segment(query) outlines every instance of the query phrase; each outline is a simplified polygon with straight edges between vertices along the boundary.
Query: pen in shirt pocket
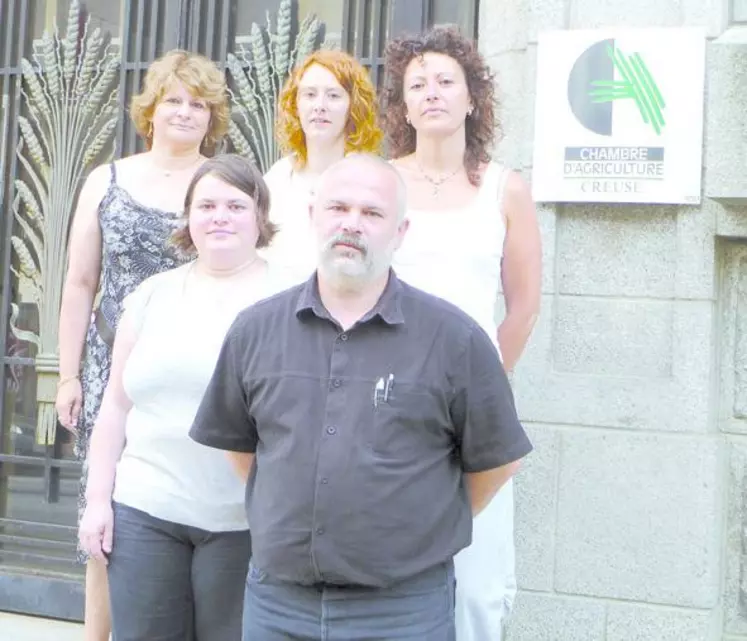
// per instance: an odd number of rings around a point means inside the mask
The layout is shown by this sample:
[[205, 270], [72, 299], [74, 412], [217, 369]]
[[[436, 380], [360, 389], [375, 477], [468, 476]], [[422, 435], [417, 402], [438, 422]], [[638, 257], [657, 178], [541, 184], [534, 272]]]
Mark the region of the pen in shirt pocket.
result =
[[374, 385], [373, 402], [374, 407], [378, 407], [379, 402], [382, 401], [386, 404], [388, 402], [394, 385], [394, 376], [391, 372], [386, 379], [384, 377], [380, 377]]

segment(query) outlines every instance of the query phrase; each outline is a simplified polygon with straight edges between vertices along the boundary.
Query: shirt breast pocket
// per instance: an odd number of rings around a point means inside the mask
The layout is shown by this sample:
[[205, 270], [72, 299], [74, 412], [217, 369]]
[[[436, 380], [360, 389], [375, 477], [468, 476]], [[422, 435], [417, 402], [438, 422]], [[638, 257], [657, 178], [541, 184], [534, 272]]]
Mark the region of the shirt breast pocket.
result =
[[380, 393], [374, 397], [371, 409], [371, 422], [368, 442], [375, 455], [390, 459], [402, 459], [420, 455], [435, 449], [451, 447], [453, 439], [447, 404], [437, 391], [417, 384], [412, 384], [398, 381], [386, 395]]

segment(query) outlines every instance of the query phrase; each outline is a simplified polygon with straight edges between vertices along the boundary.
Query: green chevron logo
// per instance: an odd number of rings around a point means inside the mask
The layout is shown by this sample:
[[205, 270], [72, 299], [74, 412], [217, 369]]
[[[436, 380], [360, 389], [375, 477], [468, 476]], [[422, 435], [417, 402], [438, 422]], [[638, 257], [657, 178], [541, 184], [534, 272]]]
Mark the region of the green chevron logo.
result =
[[640, 54], [636, 53], [627, 56], [618, 49], [607, 46], [607, 54], [612, 60], [614, 67], [622, 80], [602, 80], [592, 81], [591, 85], [596, 88], [588, 93], [594, 102], [601, 103], [627, 99], [634, 100], [644, 122], [652, 127], [658, 136], [666, 124], [663, 115], [665, 104], [660, 91], [652, 75]]
[[590, 46], [576, 61], [569, 77], [569, 102], [574, 115], [584, 127], [599, 134], [608, 136], [612, 135], [613, 105], [624, 100], [633, 100], [644, 124], [650, 127], [658, 137], [666, 126], [664, 114], [666, 103], [652, 74], [640, 53], [625, 54], [616, 45], [615, 40], [605, 40]]

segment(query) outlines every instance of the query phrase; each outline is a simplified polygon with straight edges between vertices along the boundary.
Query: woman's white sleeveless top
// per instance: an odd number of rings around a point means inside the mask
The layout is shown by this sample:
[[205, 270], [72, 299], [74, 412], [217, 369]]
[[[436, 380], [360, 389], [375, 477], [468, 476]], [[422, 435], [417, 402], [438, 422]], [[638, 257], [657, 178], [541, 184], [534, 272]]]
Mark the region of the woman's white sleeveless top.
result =
[[284, 272], [292, 282], [302, 282], [310, 277], [316, 268], [317, 262], [316, 242], [310, 222], [310, 208], [312, 193], [293, 184], [293, 165], [290, 157], [284, 157], [277, 161], [264, 176], [270, 192], [270, 221], [277, 225], [278, 230], [269, 247], [263, 249], [259, 252], [273, 267]]
[[501, 263], [505, 233], [504, 219], [501, 213], [503, 194], [507, 172], [499, 163], [491, 162], [486, 169], [481, 186], [473, 202], [463, 207], [446, 210], [423, 210], [408, 208], [407, 215], [411, 223], [401, 246], [394, 256], [394, 270], [401, 279], [416, 287], [450, 302], [475, 319], [498, 347], [497, 336], [496, 306], [501, 288]]

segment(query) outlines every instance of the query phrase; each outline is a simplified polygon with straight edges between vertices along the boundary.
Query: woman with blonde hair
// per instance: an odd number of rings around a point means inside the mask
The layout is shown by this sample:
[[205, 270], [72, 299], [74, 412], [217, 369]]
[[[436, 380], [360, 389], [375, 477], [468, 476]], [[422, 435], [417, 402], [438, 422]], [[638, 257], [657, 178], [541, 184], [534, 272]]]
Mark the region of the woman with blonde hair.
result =
[[[384, 92], [382, 110], [391, 156], [406, 185], [409, 230], [393, 261], [398, 275], [412, 285], [451, 302], [473, 317], [492, 338], [507, 371], [512, 372], [526, 345], [539, 312], [541, 277], [541, 248], [539, 228], [529, 189], [521, 176], [491, 159], [497, 129], [495, 81], [489, 66], [472, 41], [453, 27], [438, 27], [417, 36], [396, 38], [388, 45], [385, 65], [389, 83]], [[514, 515], [513, 486], [510, 480], [474, 519], [472, 544], [455, 556], [457, 641], [501, 641], [504, 620], [511, 608], [516, 589], [513, 530]], [[497, 323], [496, 308], [501, 290], [505, 304], [506, 315]]]
[[316, 268], [316, 255], [309, 225], [309, 206], [314, 187], [321, 173], [333, 163], [350, 153], [378, 153], [383, 135], [377, 123], [376, 92], [367, 70], [352, 56], [344, 52], [332, 50], [320, 50], [311, 54], [294, 70], [281, 92], [276, 127], [276, 135], [284, 155], [265, 175], [272, 197], [271, 219], [279, 228], [278, 234], [266, 256], [272, 262], [287, 269], [289, 274], [298, 281], [305, 280]]
[[[147, 151], [92, 170], [79, 195], [68, 246], [69, 261], [62, 299], [59, 334], [60, 370], [56, 406], [61, 425], [76, 434], [76, 454], [83, 462], [78, 516], [84, 511], [89, 440], [109, 374], [114, 336], [121, 312], [123, 299], [148, 277], [186, 262], [188, 257], [167, 242], [178, 224], [186, 190], [191, 178], [225, 134], [230, 116], [224, 75], [209, 58], [176, 49], [150, 64], [141, 93], [133, 98], [130, 112], [138, 134], [145, 140]], [[85, 641], [106, 641], [110, 633], [109, 603], [105, 567], [80, 551], [79, 560], [86, 563]], [[98, 290], [99, 305], [93, 310]]]

